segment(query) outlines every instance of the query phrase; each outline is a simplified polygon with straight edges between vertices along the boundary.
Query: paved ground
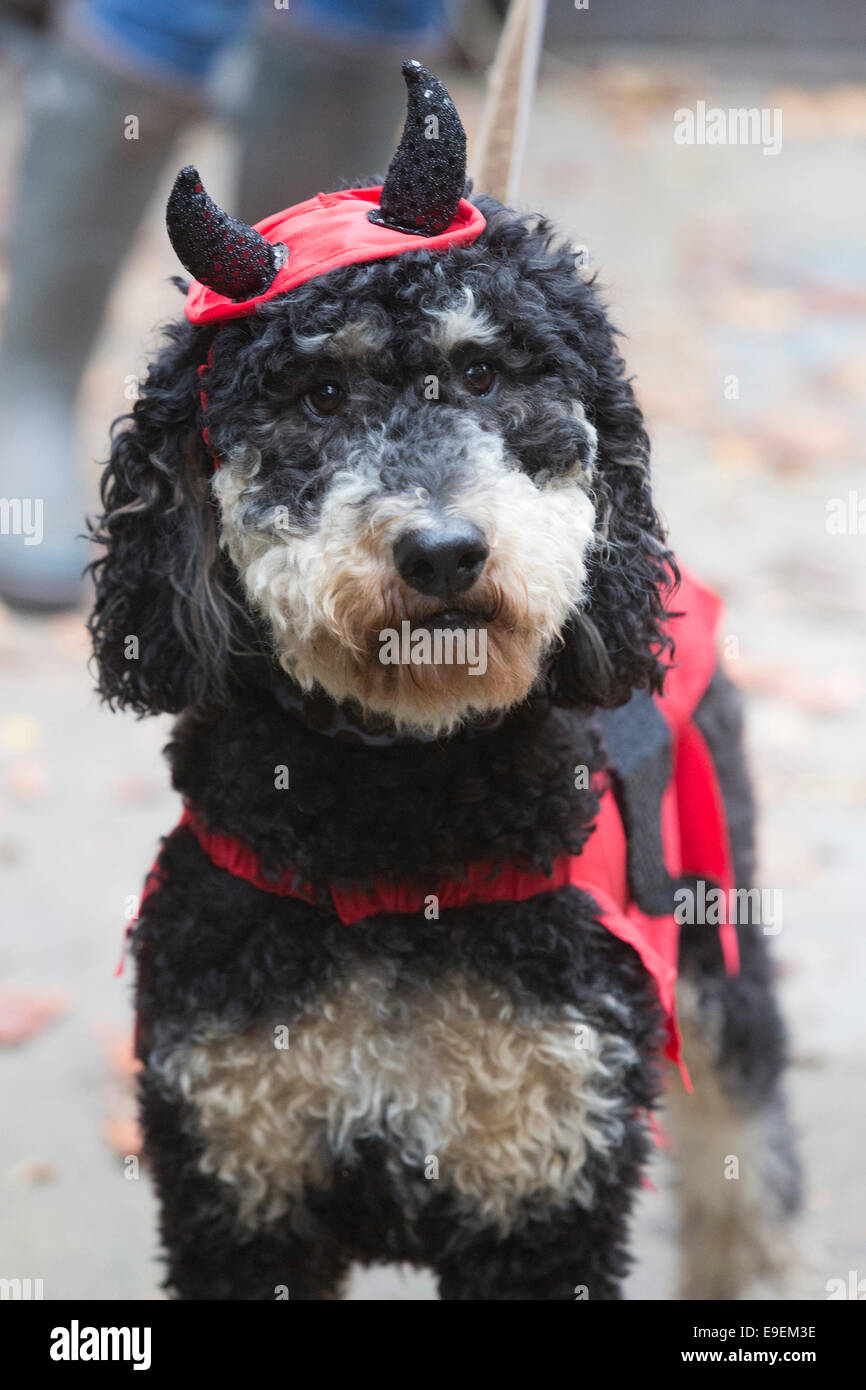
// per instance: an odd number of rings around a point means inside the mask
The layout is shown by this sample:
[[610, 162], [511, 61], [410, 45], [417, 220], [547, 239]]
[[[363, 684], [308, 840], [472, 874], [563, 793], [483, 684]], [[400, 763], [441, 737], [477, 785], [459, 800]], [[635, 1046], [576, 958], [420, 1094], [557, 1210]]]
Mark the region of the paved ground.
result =
[[[749, 689], [750, 738], [763, 808], [762, 881], [784, 891], [784, 924], [776, 943], [796, 1059], [790, 1087], [807, 1168], [804, 1258], [792, 1291], [820, 1299], [828, 1279], [866, 1271], [866, 1221], [862, 1177], [866, 1155], [866, 1075], [862, 998], [866, 961], [860, 876], [866, 823], [866, 645], [866, 536], [829, 534], [826, 504], [865, 487], [862, 471], [866, 369], [866, 197], [862, 175], [866, 119], [866, 85], [834, 82], [832, 58], [741, 62], [736, 54], [671, 59], [618, 53], [592, 63], [561, 55], [546, 61], [524, 193], [527, 206], [543, 207], [589, 251], [608, 289], [653, 432], [658, 495], [680, 554], [722, 590], [728, 604], [725, 632], [730, 671]], [[131, 1145], [125, 1044], [129, 1027], [129, 981], [113, 979], [127, 897], [136, 894], [158, 838], [177, 811], [159, 755], [167, 724], [107, 715], [92, 698], [80, 620], [25, 622], [0, 611], [0, 981], [34, 993], [54, 1018], [26, 1041], [0, 1049], [4, 1114], [14, 1117], [0, 1136], [0, 1275], [44, 1278], [45, 1297], [140, 1299], [157, 1296], [153, 1205], [146, 1180], [126, 1177], [121, 1157]], [[142, 346], [154, 325], [178, 306], [163, 278], [174, 271], [156, 204], [133, 251], [83, 394], [84, 457], [100, 456], [109, 419], [124, 409], [123, 381], [142, 367]], [[783, 150], [675, 145], [672, 112], [702, 100], [721, 107], [781, 107]], [[665, 1298], [672, 1285], [671, 1210], [663, 1165], [639, 1215], [632, 1297]], [[431, 1281], [386, 1270], [356, 1280], [354, 1297], [434, 1298]], [[226, 157], [214, 131], [203, 127], [188, 136], [174, 166], [193, 156], [215, 172], [213, 193], [225, 192]], [[11, 106], [0, 110], [0, 174], [8, 163], [16, 126]], [[16, 1031], [7, 999], [0, 1021]], [[468, 112], [475, 98], [455, 84]]]

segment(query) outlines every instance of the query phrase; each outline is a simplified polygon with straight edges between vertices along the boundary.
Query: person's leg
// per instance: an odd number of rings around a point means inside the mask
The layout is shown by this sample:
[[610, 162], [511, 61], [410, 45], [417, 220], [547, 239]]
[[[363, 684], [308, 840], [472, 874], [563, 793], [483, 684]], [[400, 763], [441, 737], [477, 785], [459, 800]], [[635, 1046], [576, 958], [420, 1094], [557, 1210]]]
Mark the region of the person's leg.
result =
[[398, 136], [406, 99], [399, 67], [405, 57], [424, 57], [447, 40], [448, 24], [444, 0], [299, 0], [287, 10], [275, 10], [257, 38], [253, 61], [253, 76], [240, 122], [241, 149], [239, 162], [237, 214], [250, 223], [316, 194], [384, 174]]
[[[18, 606], [49, 609], [74, 605], [79, 597], [81, 572], [86, 560], [84, 500], [77, 466], [76, 399], [80, 380], [98, 333], [107, 299], [178, 129], [191, 114], [213, 62], [249, 15], [249, 0], [216, 0], [209, 6], [184, 7], [161, 0], [87, 0], [65, 12], [65, 31], [48, 39], [28, 83], [23, 142], [9, 230], [9, 287], [0, 347], [0, 499], [5, 499], [0, 547], [0, 597]], [[20, 516], [32, 522], [25, 536]]]
[[[0, 497], [31, 503], [42, 513], [42, 536], [38, 543], [10, 530], [0, 537], [0, 596], [23, 606], [52, 608], [76, 603], [86, 557], [84, 504], [78, 471], [75, 405], [80, 378], [94, 343], [117, 268], [126, 253], [180, 117], [181, 108], [106, 70], [102, 65], [62, 42], [53, 45], [31, 80], [26, 132], [8, 244], [10, 285], [0, 350]], [[137, 139], [126, 139], [127, 117], [134, 114], [139, 122]]]

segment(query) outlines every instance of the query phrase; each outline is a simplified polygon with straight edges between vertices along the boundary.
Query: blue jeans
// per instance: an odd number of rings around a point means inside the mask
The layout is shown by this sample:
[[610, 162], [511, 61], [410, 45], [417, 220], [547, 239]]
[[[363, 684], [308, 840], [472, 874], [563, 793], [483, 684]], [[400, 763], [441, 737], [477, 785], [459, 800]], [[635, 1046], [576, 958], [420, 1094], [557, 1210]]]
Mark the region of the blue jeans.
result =
[[[104, 50], [113, 51], [144, 69], [157, 70], [177, 82], [205, 82], [224, 50], [251, 30], [261, 17], [275, 8], [272, 0], [79, 0], [74, 12], [77, 29], [96, 40]], [[295, 16], [302, 26], [342, 40], [368, 40], [380, 37], [422, 39], [446, 27], [445, 0], [289, 0], [287, 22]]]

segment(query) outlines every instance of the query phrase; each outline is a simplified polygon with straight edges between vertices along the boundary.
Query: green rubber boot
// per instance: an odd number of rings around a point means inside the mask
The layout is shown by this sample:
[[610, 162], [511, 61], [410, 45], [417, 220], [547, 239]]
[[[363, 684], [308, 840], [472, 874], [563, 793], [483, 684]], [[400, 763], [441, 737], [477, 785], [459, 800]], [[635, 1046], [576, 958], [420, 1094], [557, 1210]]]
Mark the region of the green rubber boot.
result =
[[10, 292], [4, 316], [0, 362], [0, 597], [15, 607], [47, 611], [76, 606], [82, 595], [81, 572], [88, 558], [83, 491], [79, 474], [76, 399], [81, 378], [99, 331], [106, 301], [181, 121], [190, 115], [191, 105], [107, 69], [63, 39], [49, 42], [31, 77], [25, 114], [25, 134], [9, 232]]

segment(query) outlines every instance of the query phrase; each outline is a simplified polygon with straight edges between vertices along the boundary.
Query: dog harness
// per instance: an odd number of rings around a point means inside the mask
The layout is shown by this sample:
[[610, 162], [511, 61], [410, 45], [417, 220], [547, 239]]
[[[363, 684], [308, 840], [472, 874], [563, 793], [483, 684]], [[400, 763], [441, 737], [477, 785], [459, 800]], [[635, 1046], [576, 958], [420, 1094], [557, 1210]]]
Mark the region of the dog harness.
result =
[[[638, 694], [625, 708], [600, 715], [611, 763], [599, 782], [600, 810], [582, 853], [558, 855], [550, 873], [482, 862], [467, 864], [460, 878], [445, 878], [434, 883], [377, 881], [348, 888], [306, 881], [289, 865], [274, 879], [263, 874], [258, 855], [241, 840], [210, 827], [197, 809], [187, 803], [172, 836], [189, 831], [215, 867], [268, 893], [300, 900], [326, 911], [347, 928], [387, 915], [420, 913], [434, 895], [440, 912], [481, 903], [520, 902], [570, 886], [589, 894], [596, 904], [598, 922], [636, 951], [655, 984], [667, 1023], [665, 1054], [679, 1065], [687, 1089], [692, 1089], [681, 1053], [675, 1010], [679, 927], [673, 912], [673, 893], [679, 880], [703, 879], [727, 892], [734, 887], [731, 854], [724, 804], [712, 756], [693, 716], [716, 667], [715, 630], [722, 604], [715, 594], [685, 571], [677, 594], [678, 614], [669, 617], [666, 627], [677, 645], [663, 694], [652, 699]], [[717, 929], [728, 974], [738, 973], [736, 926], [725, 922]], [[161, 884], [162, 874], [158, 857], [145, 883], [142, 901]]]
[[[723, 802], [712, 757], [693, 717], [716, 666], [715, 629], [721, 607], [717, 596], [686, 573], [676, 599], [682, 613], [667, 620], [677, 649], [660, 698], [638, 694], [622, 709], [599, 714], [609, 756], [596, 821], [580, 854], [558, 856], [549, 874], [512, 865], [467, 864], [461, 877], [431, 884], [375, 882], [348, 888], [302, 881], [290, 865], [274, 881], [263, 874], [257, 854], [243, 842], [208, 826], [198, 808], [186, 806], [174, 834], [190, 832], [215, 866], [263, 891], [317, 905], [348, 928], [387, 914], [420, 912], [432, 894], [444, 912], [475, 903], [520, 902], [570, 886], [591, 895], [604, 928], [634, 949], [654, 981], [667, 1020], [667, 1055], [679, 1063], [686, 1086], [691, 1087], [681, 1054], [674, 999], [678, 951], [678, 925], [673, 914], [674, 890], [680, 878], [705, 878], [726, 892], [733, 887], [731, 855]], [[230, 217], [211, 200], [192, 165], [179, 173], [167, 207], [168, 234], [181, 261], [194, 278], [187, 295], [186, 316], [195, 325], [214, 325], [256, 313], [260, 306], [315, 277], [339, 268], [419, 250], [440, 252], [475, 241], [486, 225], [483, 214], [464, 198], [466, 138], [450, 97], [438, 79], [414, 60], [403, 64], [409, 107], [401, 141], [382, 186], [321, 194], [251, 226]], [[731, 924], [718, 928], [726, 969], [738, 970], [736, 930]], [[206, 427], [205, 375], [213, 362], [213, 344], [199, 369], [203, 440], [219, 468]], [[146, 881], [142, 902], [161, 882], [159, 858]]]

